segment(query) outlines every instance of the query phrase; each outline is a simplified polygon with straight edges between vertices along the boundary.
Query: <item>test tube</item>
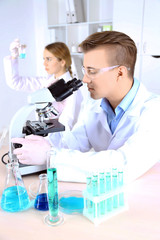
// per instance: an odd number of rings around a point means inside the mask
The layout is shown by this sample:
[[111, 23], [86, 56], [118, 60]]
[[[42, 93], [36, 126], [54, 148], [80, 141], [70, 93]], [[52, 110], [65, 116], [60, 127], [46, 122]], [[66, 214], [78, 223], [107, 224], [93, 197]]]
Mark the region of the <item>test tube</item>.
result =
[[[92, 194], [92, 180], [91, 173], [89, 173], [86, 179], [87, 188], [87, 192], [90, 194]], [[86, 200], [87, 210], [89, 214], [92, 214], [93, 202], [91, 200], [87, 199]]]
[[[105, 176], [104, 172], [100, 172], [99, 175], [99, 188], [100, 194], [104, 194], [105, 192]], [[100, 214], [103, 215], [105, 214], [105, 200], [104, 200], [100, 202]]]
[[[123, 171], [121, 168], [118, 172], [118, 183], [119, 187], [122, 187], [123, 185]], [[119, 205], [122, 206], [124, 205], [124, 193], [122, 192], [120, 193], [119, 194]]]
[[62, 215], [60, 213], [59, 215], [58, 202], [58, 188], [57, 173], [57, 169], [55, 165], [55, 161], [56, 153], [54, 150], [50, 150], [52, 151], [47, 152], [47, 169], [48, 187], [48, 197], [49, 209], [49, 213], [45, 218], [45, 223], [51, 226], [57, 226], [63, 223], [64, 220]]
[[105, 192], [105, 176], [104, 172], [100, 172], [99, 175], [99, 186], [100, 194], [104, 194]]
[[[112, 188], [113, 190], [117, 189], [118, 185], [118, 179], [117, 168], [112, 168]], [[118, 206], [118, 195], [114, 195], [113, 198], [113, 208], [117, 208]]]
[[20, 45], [19, 48], [19, 56], [21, 59], [25, 59], [26, 57], [26, 45], [24, 44], [22, 45]]
[[[49, 209], [51, 216], [56, 217], [57, 217], [58, 213], [58, 191], [57, 174], [57, 169], [55, 168], [49, 168], [48, 170], [47, 168], [48, 184], [48, 193], [49, 205]], [[56, 219], [55, 220], [56, 222]]]
[[[98, 196], [98, 174], [96, 171], [94, 174], [93, 172], [92, 183], [92, 193], [93, 197]], [[99, 216], [99, 203], [93, 203], [93, 216], [94, 218]]]
[[92, 192], [93, 196], [98, 196], [98, 173], [93, 173], [92, 184]]
[[[106, 193], [112, 192], [111, 191], [111, 172], [109, 169], [106, 173]], [[112, 209], [112, 199], [110, 196], [108, 199], [107, 197], [106, 204], [106, 211], [110, 212]]]

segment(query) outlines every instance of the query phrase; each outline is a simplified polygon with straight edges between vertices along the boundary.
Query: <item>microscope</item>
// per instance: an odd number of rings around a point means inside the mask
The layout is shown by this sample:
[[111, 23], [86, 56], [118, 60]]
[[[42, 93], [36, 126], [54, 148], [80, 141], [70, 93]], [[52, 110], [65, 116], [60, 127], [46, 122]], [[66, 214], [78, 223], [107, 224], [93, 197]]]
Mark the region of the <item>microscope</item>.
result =
[[[9, 155], [10, 161], [19, 161], [13, 153], [13, 150], [18, 147], [20, 147], [23, 145], [11, 143], [11, 139], [17, 137], [24, 137], [31, 134], [37, 135], [45, 137], [50, 133], [64, 131], [66, 127], [58, 121], [54, 116], [58, 116], [58, 111], [53, 107], [52, 102], [56, 101], [58, 102], [62, 101], [71, 95], [83, 85], [81, 80], [75, 78], [67, 82], [65, 82], [62, 78], [47, 88], [43, 88], [34, 92], [28, 96], [28, 104], [17, 111], [11, 120], [9, 131]], [[20, 171], [21, 175], [24, 175], [42, 171], [46, 169], [46, 165], [39, 166], [29, 165], [24, 165], [19, 162]], [[37, 115], [38, 119], [34, 121], [27, 120], [29, 116], [34, 110]]]

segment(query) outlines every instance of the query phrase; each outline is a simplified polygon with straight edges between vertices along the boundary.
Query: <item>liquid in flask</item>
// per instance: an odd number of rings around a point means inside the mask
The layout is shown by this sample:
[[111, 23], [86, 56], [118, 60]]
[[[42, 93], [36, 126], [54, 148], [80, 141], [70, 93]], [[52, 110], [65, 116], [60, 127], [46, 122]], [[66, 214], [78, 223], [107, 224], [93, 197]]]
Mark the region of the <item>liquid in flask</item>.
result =
[[19, 166], [18, 162], [11, 162], [7, 164], [6, 165], [7, 172], [6, 179], [5, 188], [3, 191], [1, 201], [1, 207], [4, 211], [13, 212], [17, 212], [22, 211], [28, 209], [30, 205], [30, 200], [27, 191], [25, 187], [19, 170]]

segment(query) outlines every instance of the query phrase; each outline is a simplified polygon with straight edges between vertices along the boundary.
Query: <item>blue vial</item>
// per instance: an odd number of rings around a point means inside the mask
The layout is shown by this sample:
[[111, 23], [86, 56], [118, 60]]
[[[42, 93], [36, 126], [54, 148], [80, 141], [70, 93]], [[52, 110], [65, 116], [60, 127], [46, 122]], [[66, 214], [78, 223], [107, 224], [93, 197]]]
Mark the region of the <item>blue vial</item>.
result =
[[26, 45], [20, 45], [19, 50], [19, 56], [21, 59], [25, 59], [26, 57]]

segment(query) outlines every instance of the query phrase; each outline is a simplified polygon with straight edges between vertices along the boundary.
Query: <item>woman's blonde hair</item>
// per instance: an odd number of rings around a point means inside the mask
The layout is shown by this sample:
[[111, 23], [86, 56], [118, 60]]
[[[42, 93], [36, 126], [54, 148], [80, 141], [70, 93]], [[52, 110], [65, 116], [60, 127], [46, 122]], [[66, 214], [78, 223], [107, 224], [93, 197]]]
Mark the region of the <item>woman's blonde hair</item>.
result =
[[65, 60], [66, 64], [65, 65], [66, 71], [69, 71], [72, 77], [72, 71], [71, 66], [72, 62], [70, 53], [69, 49], [65, 43], [61, 42], [55, 42], [53, 43], [52, 43], [46, 46], [45, 49], [46, 49], [54, 55], [57, 59], [61, 61], [61, 60]]

